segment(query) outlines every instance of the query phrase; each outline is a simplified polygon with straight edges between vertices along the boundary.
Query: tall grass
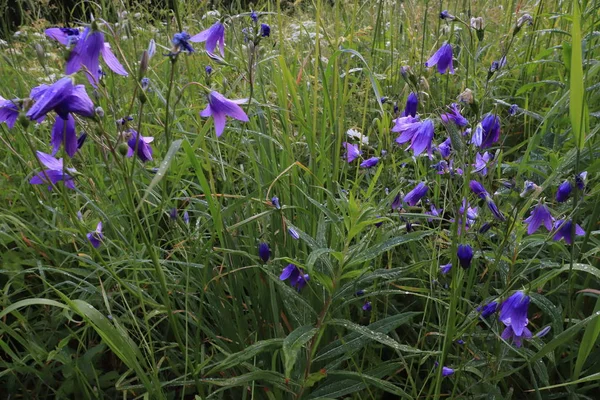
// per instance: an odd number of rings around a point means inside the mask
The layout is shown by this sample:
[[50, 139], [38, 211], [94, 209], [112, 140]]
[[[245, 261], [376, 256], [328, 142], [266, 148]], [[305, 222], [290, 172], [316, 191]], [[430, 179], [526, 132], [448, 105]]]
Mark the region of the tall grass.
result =
[[[254, 46], [244, 38], [243, 29], [253, 28], [249, 11], [238, 4], [216, 7], [226, 22], [226, 53], [223, 62], [207, 56], [202, 43], [193, 43], [196, 52], [169, 57], [173, 35], [183, 29], [194, 35], [219, 19], [207, 2], [177, 2], [175, 11], [106, 1], [89, 5], [107, 38], [129, 77], [108, 73], [95, 90], [82, 71], [75, 76], [105, 115], [92, 119], [77, 117], [78, 133], [87, 132], [87, 141], [71, 160], [59, 150], [67, 165], [76, 169], [76, 189], [28, 184], [41, 167], [33, 151], [50, 152], [51, 116], [39, 124], [21, 117], [13, 130], [1, 123], [0, 238], [1, 254], [0, 381], [3, 397], [46, 398], [376, 399], [387, 398], [594, 398], [599, 389], [598, 355], [600, 274], [598, 267], [599, 173], [599, 3], [595, 1], [435, 1], [261, 2], [254, 7], [273, 31]], [[44, 8], [38, 8], [2, 49], [0, 96], [26, 99], [33, 87], [62, 78], [67, 50], [44, 36]], [[434, 146], [450, 137], [454, 167], [464, 173], [439, 174], [432, 166], [440, 161], [440, 153], [415, 157], [390, 131], [410, 92], [419, 93], [419, 115], [435, 120]], [[460, 104], [473, 132], [487, 112], [499, 115], [502, 129], [500, 140], [487, 150], [494, 158], [485, 177], [473, 170], [477, 149], [455, 124], [441, 124], [440, 117], [465, 89], [471, 89], [475, 101]], [[481, 319], [477, 306], [506, 299], [518, 290], [531, 297], [528, 328], [535, 334], [550, 326], [550, 333], [524, 341], [522, 348], [500, 337], [505, 327], [496, 315]], [[553, 240], [558, 226], [529, 235], [524, 220], [543, 198], [556, 219], [572, 219], [586, 232], [571, 244]], [[213, 121], [197, 114], [207, 106], [207, 87], [231, 99], [246, 98], [247, 124], [228, 118], [224, 134], [217, 139]], [[127, 146], [123, 134], [130, 128], [153, 140], [153, 162], [124, 157]], [[423, 64], [445, 42], [453, 44], [455, 75], [441, 74]], [[507, 220], [500, 222], [468, 187], [471, 180], [481, 181]], [[430, 189], [418, 205], [392, 210], [389, 205], [421, 182]], [[300, 292], [278, 277], [291, 262], [311, 277]], [[381, 157], [377, 166], [367, 169], [345, 159], [344, 141], [359, 145], [363, 158]], [[150, 79], [148, 89], [142, 89], [138, 63], [152, 38], [158, 47], [143, 75]], [[470, 269], [460, 268], [457, 248], [468, 243], [475, 253]], [[471, 226], [458, 214], [464, 197], [480, 212]], [[557, 186], [568, 179], [574, 187], [568, 202], [555, 201]], [[103, 244], [95, 249], [85, 235], [104, 223]], [[263, 263], [256, 247], [264, 241], [270, 245], [271, 258]], [[470, 16], [484, 18], [483, 38], [470, 25]], [[515, 28], [524, 12], [532, 15], [534, 25]], [[368, 137], [368, 144], [346, 136], [350, 128]], [[588, 171], [584, 190], [575, 185], [575, 175]], [[520, 196], [525, 180], [533, 181], [539, 188]], [[444, 9], [466, 22], [438, 19]], [[505, 55], [507, 63], [492, 74], [489, 67]], [[440, 265], [453, 263], [450, 274], [440, 274]], [[438, 216], [428, 215], [431, 204], [444, 211]], [[127, 116], [134, 117], [124, 126], [117, 121]], [[442, 366], [455, 371], [444, 377]]]

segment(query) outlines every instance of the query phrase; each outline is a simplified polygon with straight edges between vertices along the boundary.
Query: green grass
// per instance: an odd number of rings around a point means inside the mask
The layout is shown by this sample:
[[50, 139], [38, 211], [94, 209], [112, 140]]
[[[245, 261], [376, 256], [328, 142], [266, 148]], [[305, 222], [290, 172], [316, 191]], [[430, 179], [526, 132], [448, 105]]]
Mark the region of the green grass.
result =
[[[41, 168], [32, 151], [50, 152], [51, 116], [43, 123], [0, 124], [0, 285], [0, 385], [5, 398], [297, 399], [594, 398], [599, 389], [599, 293], [600, 145], [597, 139], [600, 95], [600, 3], [547, 1], [358, 1], [316, 2], [262, 2], [255, 6], [273, 33], [254, 48], [245, 43], [242, 29], [250, 26], [249, 9], [237, 3], [217, 8], [227, 19], [225, 65], [212, 61], [197, 42], [193, 55], [180, 54], [174, 63], [165, 56], [180, 25], [193, 36], [217, 21], [206, 2], [178, 2], [176, 11], [104, 1], [93, 13], [111, 24], [101, 29], [130, 75], [126, 78], [110, 72], [95, 91], [81, 72], [75, 76], [105, 116], [95, 119], [77, 118], [78, 132], [86, 131], [88, 140], [72, 160], [58, 152], [78, 172], [74, 192], [59, 184], [52, 190], [28, 182]], [[18, 32], [0, 51], [1, 97], [26, 98], [34, 87], [63, 77], [66, 50], [43, 36], [45, 8], [30, 3], [31, 12]], [[393, 102], [402, 110], [409, 92], [419, 92], [419, 115], [436, 120], [434, 144], [452, 138], [454, 166], [464, 168], [464, 175], [439, 175], [432, 167], [440, 158], [415, 157], [395, 142]], [[462, 109], [473, 131], [484, 114], [492, 111], [501, 117], [501, 140], [488, 150], [497, 160], [485, 178], [472, 171], [476, 150], [454, 126], [440, 124], [440, 115], [469, 87], [476, 101]], [[551, 332], [518, 348], [499, 337], [504, 328], [496, 314], [483, 322], [475, 310], [480, 304], [509, 297], [517, 289], [531, 295], [528, 328], [534, 333], [550, 325]], [[539, 199], [545, 199], [555, 218], [573, 219], [587, 232], [570, 246], [542, 228], [530, 236], [523, 222]], [[223, 136], [216, 138], [212, 121], [197, 114], [206, 107], [207, 86], [232, 99], [246, 98], [247, 124], [229, 119]], [[363, 159], [388, 151], [377, 166], [368, 170], [345, 161], [343, 144], [351, 127], [370, 138], [361, 148]], [[153, 138], [154, 161], [146, 163], [123, 156], [122, 132], [128, 127]], [[423, 64], [445, 40], [454, 46], [455, 75], [441, 75]], [[417, 206], [390, 211], [395, 195], [406, 195], [419, 181], [426, 181], [430, 191]], [[500, 223], [469, 189], [470, 179], [481, 181], [507, 219]], [[575, 189], [566, 203], [555, 202], [557, 185], [583, 171], [589, 172], [585, 190]], [[302, 292], [278, 279], [283, 268], [293, 262], [311, 276]], [[149, 91], [141, 92], [138, 63], [151, 38], [158, 44], [145, 76], [150, 79]], [[456, 216], [464, 196], [480, 214], [468, 232]], [[475, 253], [471, 269], [458, 267], [457, 245], [470, 243]], [[96, 250], [86, 237], [102, 220], [105, 240]], [[484, 17], [484, 40], [468, 27], [470, 16]], [[256, 248], [261, 241], [271, 245], [271, 259], [263, 264]], [[534, 181], [541, 189], [521, 198], [525, 179]], [[446, 22], [437, 17], [445, 8], [466, 22]], [[534, 23], [515, 32], [515, 23], [527, 11]], [[507, 65], [490, 75], [491, 63], [506, 54]], [[446, 211], [430, 221], [428, 202]], [[444, 378], [434, 362], [455, 369], [455, 374]], [[444, 277], [438, 267], [451, 261], [455, 267]], [[131, 114], [134, 120], [120, 128], [115, 121]], [[515, 117], [508, 114], [511, 103], [520, 106]], [[478, 233], [486, 221], [493, 225], [487, 233]], [[278, 196], [282, 210], [273, 207], [271, 197]], [[407, 65], [412, 69], [405, 80], [400, 69]], [[291, 226], [300, 234], [297, 241], [287, 231]], [[205, 65], [214, 69], [207, 79]], [[361, 309], [370, 300], [372, 311]]]

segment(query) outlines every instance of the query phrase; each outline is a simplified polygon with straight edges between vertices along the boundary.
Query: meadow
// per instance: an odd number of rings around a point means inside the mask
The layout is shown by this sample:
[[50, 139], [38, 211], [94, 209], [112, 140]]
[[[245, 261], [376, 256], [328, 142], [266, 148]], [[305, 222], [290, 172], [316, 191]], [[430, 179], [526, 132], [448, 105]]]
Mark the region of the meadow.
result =
[[169, 5], [104, 0], [60, 10], [70, 21], [48, 21], [57, 6], [42, 2], [16, 2], [26, 8], [18, 27], [0, 42], [0, 398], [13, 399], [597, 399], [600, 392], [600, 226], [600, 82], [600, 3], [596, 0], [445, 0], [259, 1], [253, 5], [172, 0]]

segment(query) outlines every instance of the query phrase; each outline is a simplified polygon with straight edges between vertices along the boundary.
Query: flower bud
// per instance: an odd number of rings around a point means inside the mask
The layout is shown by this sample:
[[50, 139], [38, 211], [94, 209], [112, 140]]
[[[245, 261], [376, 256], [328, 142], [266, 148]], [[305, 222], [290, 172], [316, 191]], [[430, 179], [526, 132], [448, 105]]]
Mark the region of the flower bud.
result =
[[97, 116], [101, 118], [104, 117], [105, 114], [103, 108], [99, 106], [95, 108], [95, 112]]
[[466, 88], [458, 97], [458, 101], [461, 102], [468, 103], [466, 104], [471, 104], [474, 102], [474, 98], [472, 90], [468, 88]]
[[122, 156], [126, 156], [128, 152], [129, 148], [130, 147], [126, 144], [128, 143], [120, 143], [117, 149], [120, 155], [121, 154]]
[[140, 65], [138, 74], [138, 78], [141, 80], [144, 76], [146, 73], [148, 69], [149, 58], [150, 58], [149, 54], [147, 50], [145, 50], [142, 55], [140, 62]]

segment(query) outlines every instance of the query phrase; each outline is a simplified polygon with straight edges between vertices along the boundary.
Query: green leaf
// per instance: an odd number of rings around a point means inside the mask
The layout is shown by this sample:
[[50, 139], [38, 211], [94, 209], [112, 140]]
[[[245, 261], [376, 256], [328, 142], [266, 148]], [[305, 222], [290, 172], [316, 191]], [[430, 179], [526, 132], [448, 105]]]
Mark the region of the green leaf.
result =
[[417, 232], [413, 232], [396, 237], [375, 245], [359, 254], [353, 254], [352, 251], [346, 266], [349, 267], [359, 265], [374, 258], [387, 251], [401, 244], [419, 240], [433, 233], [433, 231], [421, 231]]
[[405, 392], [401, 389], [393, 384], [387, 381], [369, 375], [356, 372], [348, 371], [331, 371], [328, 375], [332, 377], [341, 377], [351, 381], [357, 381], [362, 382], [368, 386], [373, 386], [400, 397], [400, 398], [413, 399], [409, 394]]
[[[587, 326], [580, 344], [576, 363], [573, 375], [573, 379], [578, 379], [584, 364], [595, 345], [600, 334], [600, 319], [597, 319]], [[594, 314], [600, 313], [600, 297], [598, 297], [594, 310]]]
[[300, 349], [317, 333], [317, 328], [311, 325], [304, 325], [291, 332], [283, 341], [283, 355], [285, 370], [285, 375], [287, 379], [291, 376], [291, 372], [298, 356]]
[[283, 339], [275, 338], [276, 339], [271, 339], [260, 341], [249, 346], [243, 350], [229, 355], [222, 361], [210, 369], [207, 373], [207, 375], [226, 370], [253, 358], [259, 353], [276, 349], [282, 346], [283, 342]]
[[582, 57], [581, 20], [579, 0], [573, 1], [571, 40], [572, 41], [570, 79], [569, 81], [570, 87], [570, 92], [569, 111], [573, 133], [576, 145], [579, 149], [583, 149], [585, 138], [585, 100], [584, 81]]

